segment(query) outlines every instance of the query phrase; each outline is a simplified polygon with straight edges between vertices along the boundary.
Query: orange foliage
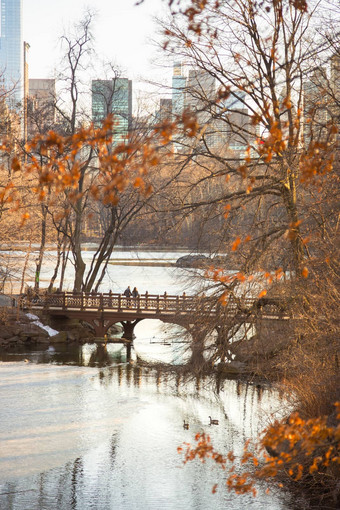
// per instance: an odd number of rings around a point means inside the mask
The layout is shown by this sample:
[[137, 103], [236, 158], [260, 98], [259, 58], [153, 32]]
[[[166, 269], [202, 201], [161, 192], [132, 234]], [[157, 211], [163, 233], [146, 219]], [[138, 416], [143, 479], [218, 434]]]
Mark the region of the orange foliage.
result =
[[[301, 156], [300, 164], [301, 180], [303, 182], [317, 182], [317, 177], [330, 173], [333, 169], [334, 157], [334, 153], [329, 154], [329, 142], [321, 142], [311, 142], [306, 153]], [[337, 131], [333, 125], [329, 128], [330, 136], [334, 136]]]
[[232, 251], [236, 251], [240, 244], [241, 244], [241, 240], [238, 236], [237, 239], [233, 242], [232, 247]]
[[[147, 174], [147, 168], [156, 166], [159, 162], [156, 146], [168, 143], [175, 129], [175, 123], [156, 127], [149, 137], [140, 142], [124, 143], [114, 146], [112, 144], [113, 117], [109, 116], [103, 123], [101, 127], [96, 129], [92, 123], [88, 128], [83, 127], [71, 136], [63, 136], [51, 131], [44, 136], [38, 135], [27, 145], [27, 150], [33, 152], [29, 162], [24, 168], [18, 158], [14, 158], [12, 164], [13, 171], [21, 169], [28, 174], [34, 173], [38, 179], [38, 185], [35, 189], [40, 199], [44, 199], [44, 189], [52, 189], [56, 193], [66, 190], [75, 190], [68, 196], [76, 200], [82, 197], [79, 193], [79, 182], [92, 156], [91, 151], [95, 151], [97, 155], [96, 174], [89, 191], [96, 200], [102, 200], [105, 204], [112, 203], [117, 203], [119, 193], [123, 191], [130, 184], [139, 189], [144, 193], [150, 193], [151, 187], [146, 184], [143, 176]], [[188, 136], [194, 136], [197, 126], [194, 118], [184, 115], [182, 121]], [[33, 154], [44, 156], [43, 160]]]
[[[226, 485], [229, 491], [234, 490], [237, 494], [248, 493], [256, 494], [255, 484], [259, 480], [273, 480], [283, 473], [296, 482], [306, 476], [319, 474], [340, 465], [340, 402], [335, 403], [337, 425], [327, 425], [326, 417], [303, 420], [297, 413], [291, 415], [288, 420], [276, 421], [263, 432], [257, 445], [252, 449], [249, 441], [245, 444], [243, 454], [240, 460], [241, 464], [249, 470], [239, 474], [235, 474], [236, 462], [236, 457], [231, 451], [225, 456], [215, 450], [208, 435], [204, 433], [194, 436], [197, 443], [194, 447], [185, 442], [183, 448], [178, 448], [179, 453], [184, 454], [184, 464], [197, 458], [202, 462], [212, 458], [222, 469], [227, 471]], [[213, 485], [213, 492], [216, 492], [217, 485]]]
[[302, 278], [307, 278], [309, 273], [307, 266], [306, 268], [305, 266], [302, 270], [301, 275], [304, 277]]

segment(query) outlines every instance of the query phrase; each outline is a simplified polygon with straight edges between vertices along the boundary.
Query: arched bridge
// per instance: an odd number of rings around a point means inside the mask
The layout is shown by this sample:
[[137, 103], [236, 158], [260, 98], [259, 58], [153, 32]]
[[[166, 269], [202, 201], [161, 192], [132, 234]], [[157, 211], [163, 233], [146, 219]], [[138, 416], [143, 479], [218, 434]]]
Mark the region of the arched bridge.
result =
[[263, 318], [270, 319], [288, 319], [275, 303], [266, 303], [265, 313], [259, 305], [261, 300], [248, 299], [230, 300], [225, 307], [217, 300], [213, 301], [205, 296], [189, 296], [184, 293], [180, 295], [168, 295], [165, 291], [164, 295], [143, 294], [136, 298], [127, 298], [123, 294], [111, 293], [84, 293], [64, 292], [39, 295], [23, 305], [33, 310], [41, 310], [53, 317], [64, 317], [84, 320], [92, 325], [97, 337], [103, 337], [111, 326], [118, 322], [122, 323], [124, 330], [124, 338], [132, 340], [134, 326], [143, 319], [159, 319], [165, 322], [171, 322], [182, 324], [189, 321], [191, 317], [200, 312], [206, 317], [214, 317], [223, 310], [224, 317], [236, 317], [238, 321], [245, 321], [252, 322], [260, 312]]

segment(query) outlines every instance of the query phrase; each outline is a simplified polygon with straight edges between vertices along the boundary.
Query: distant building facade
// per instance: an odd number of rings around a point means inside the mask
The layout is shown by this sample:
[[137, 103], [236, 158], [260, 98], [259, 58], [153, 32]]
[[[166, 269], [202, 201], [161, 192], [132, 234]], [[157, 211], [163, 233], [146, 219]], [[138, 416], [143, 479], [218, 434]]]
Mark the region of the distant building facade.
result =
[[169, 121], [172, 119], [172, 99], [166, 98], [161, 98], [160, 101], [160, 106], [157, 120], [160, 122]]
[[308, 146], [310, 142], [324, 139], [327, 135], [328, 131], [327, 124], [330, 117], [330, 112], [329, 81], [327, 75], [326, 69], [322, 67], [317, 67], [303, 83], [303, 96], [304, 100], [303, 117], [303, 137], [305, 146]]
[[0, 85], [2, 90], [7, 91], [14, 89], [7, 101], [10, 106], [14, 107], [23, 100], [23, 86], [22, 82], [23, 66], [23, 49], [22, 26], [22, 0], [0, 0], [0, 12], [1, 16], [0, 21]]
[[209, 111], [209, 105], [215, 100], [216, 88], [215, 78], [211, 74], [206, 71], [198, 69], [190, 69], [189, 72], [186, 85], [186, 98], [185, 103], [186, 107], [195, 112], [198, 113], [199, 121], [202, 119], [202, 123], [210, 118]]
[[56, 88], [55, 79], [29, 79], [29, 86], [27, 110], [28, 128], [28, 135], [32, 136], [37, 133], [43, 133], [54, 128], [56, 121], [56, 110], [55, 106], [56, 96]]
[[216, 113], [216, 118], [213, 123], [215, 130], [214, 141], [214, 145], [219, 147], [224, 146], [242, 158], [248, 146], [253, 142], [256, 137], [256, 129], [252, 124], [249, 110], [247, 106], [247, 97], [245, 92], [238, 91], [231, 91], [229, 97], [219, 103], [219, 108]]
[[182, 114], [184, 110], [185, 106], [186, 90], [186, 86], [187, 78], [183, 75], [182, 64], [179, 62], [175, 62], [173, 66], [172, 89], [172, 112], [175, 117]]
[[[251, 119], [245, 93], [238, 91], [231, 92], [230, 96], [224, 100], [217, 100], [216, 80], [207, 70], [191, 68], [185, 75], [183, 65], [177, 62], [173, 67], [172, 90], [172, 107], [173, 119], [185, 111], [194, 113], [200, 126], [201, 140], [183, 140], [185, 146], [195, 145], [198, 154], [204, 145], [211, 149], [231, 151], [238, 157], [242, 157], [248, 146], [256, 137], [255, 128], [251, 124]], [[180, 136], [175, 136], [175, 151], [181, 150]]]
[[116, 78], [111, 80], [92, 80], [92, 119], [96, 127], [100, 126], [102, 122], [109, 114], [113, 114], [114, 118], [113, 139], [113, 144], [125, 143], [129, 139], [129, 135], [132, 119], [132, 81], [126, 78]]

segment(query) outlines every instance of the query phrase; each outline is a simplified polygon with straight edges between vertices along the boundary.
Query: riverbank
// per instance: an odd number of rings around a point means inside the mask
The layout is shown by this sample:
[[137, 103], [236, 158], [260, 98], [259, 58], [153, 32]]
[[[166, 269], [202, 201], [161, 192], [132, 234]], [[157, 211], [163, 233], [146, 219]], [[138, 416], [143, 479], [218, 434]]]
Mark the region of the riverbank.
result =
[[37, 345], [47, 345], [58, 343], [77, 343], [82, 344], [93, 339], [94, 335], [89, 329], [79, 325], [74, 325], [66, 330], [58, 331], [45, 324], [42, 323], [38, 316], [28, 313], [23, 312], [17, 308], [8, 306], [0, 306], [0, 348], [3, 350], [11, 350], [24, 345], [30, 346]]

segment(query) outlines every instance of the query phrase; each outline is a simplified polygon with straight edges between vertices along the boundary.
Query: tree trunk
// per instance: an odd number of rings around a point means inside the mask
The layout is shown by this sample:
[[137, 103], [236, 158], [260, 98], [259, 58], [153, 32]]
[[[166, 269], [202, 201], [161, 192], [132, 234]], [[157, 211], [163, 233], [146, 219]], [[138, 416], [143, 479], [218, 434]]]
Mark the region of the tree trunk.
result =
[[298, 278], [301, 276], [302, 269], [305, 258], [305, 250], [299, 226], [300, 222], [297, 208], [296, 197], [296, 177], [290, 173], [284, 186], [283, 199], [290, 223], [289, 228], [289, 236], [292, 253], [292, 265], [295, 272], [295, 277]]
[[38, 257], [36, 261], [36, 266], [35, 279], [34, 290], [37, 294], [39, 292], [40, 278], [40, 274], [43, 260], [46, 241], [46, 233], [47, 223], [46, 221], [48, 208], [43, 204], [41, 204], [42, 217], [41, 224], [41, 238], [39, 250]]

